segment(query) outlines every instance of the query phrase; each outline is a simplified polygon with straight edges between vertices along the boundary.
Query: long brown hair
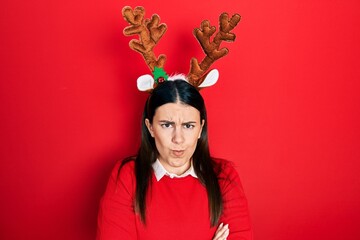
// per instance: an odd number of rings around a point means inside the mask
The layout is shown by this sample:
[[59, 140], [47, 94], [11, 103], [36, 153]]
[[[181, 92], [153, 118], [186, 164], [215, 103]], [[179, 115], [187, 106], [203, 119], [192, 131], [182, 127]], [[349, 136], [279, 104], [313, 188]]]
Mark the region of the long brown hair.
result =
[[146, 197], [149, 190], [152, 174], [152, 165], [156, 160], [158, 156], [158, 152], [156, 148], [154, 139], [150, 134], [145, 124], [145, 119], [149, 119], [151, 124], [155, 113], [158, 107], [167, 103], [173, 103], [180, 102], [191, 106], [197, 109], [200, 113], [201, 120], [205, 120], [201, 135], [198, 141], [193, 157], [193, 163], [194, 169], [200, 181], [205, 187], [207, 191], [211, 226], [216, 226], [222, 213], [223, 201], [217, 176], [214, 170], [215, 164], [210, 155], [208, 142], [207, 125], [207, 118], [205, 104], [203, 99], [197, 89], [183, 80], [176, 80], [174, 81], [167, 81], [156, 87], [146, 102], [142, 118], [142, 141], [137, 156], [133, 158], [129, 158], [124, 161], [119, 170], [127, 162], [134, 160], [135, 164], [136, 189], [135, 194], [135, 211], [139, 213], [141, 219], [144, 224], [146, 223]]

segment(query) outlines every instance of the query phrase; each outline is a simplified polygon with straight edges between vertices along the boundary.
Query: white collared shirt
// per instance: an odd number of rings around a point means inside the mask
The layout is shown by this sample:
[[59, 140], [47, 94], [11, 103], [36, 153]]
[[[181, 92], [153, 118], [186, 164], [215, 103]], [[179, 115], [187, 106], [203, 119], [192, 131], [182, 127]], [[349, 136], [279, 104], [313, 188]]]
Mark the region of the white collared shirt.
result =
[[195, 178], [197, 178], [197, 176], [194, 170], [193, 165], [191, 160], [191, 165], [189, 169], [183, 173], [184, 174], [178, 175], [173, 173], [169, 173], [163, 166], [159, 160], [157, 159], [152, 165], [152, 167], [154, 171], [155, 176], [158, 182], [159, 181], [160, 181], [162, 177], [163, 177], [166, 175], [170, 177], [171, 178], [182, 178], [187, 176], [190, 175]]

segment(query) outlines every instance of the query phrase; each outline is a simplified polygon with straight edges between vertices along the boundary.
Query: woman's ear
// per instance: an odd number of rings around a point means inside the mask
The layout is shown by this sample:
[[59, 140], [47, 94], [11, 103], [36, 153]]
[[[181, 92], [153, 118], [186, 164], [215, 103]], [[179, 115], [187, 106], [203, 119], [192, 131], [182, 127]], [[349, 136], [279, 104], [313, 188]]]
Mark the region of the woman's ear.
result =
[[148, 130], [152, 137], [154, 137], [153, 130], [153, 128], [149, 120], [149, 119], [146, 118], [145, 121], [145, 125], [146, 125]]
[[201, 125], [199, 134], [198, 139], [202, 136], [201, 135], [203, 129], [204, 123], [205, 125], [205, 120], [204, 119], [201, 121]]

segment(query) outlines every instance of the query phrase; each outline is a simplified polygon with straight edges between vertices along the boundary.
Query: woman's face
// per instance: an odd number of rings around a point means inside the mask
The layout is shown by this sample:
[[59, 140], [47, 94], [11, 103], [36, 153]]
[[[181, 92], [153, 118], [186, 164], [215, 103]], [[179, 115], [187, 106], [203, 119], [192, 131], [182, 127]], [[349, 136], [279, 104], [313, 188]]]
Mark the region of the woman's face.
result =
[[200, 138], [202, 129], [204, 122], [200, 118], [200, 112], [194, 107], [179, 102], [177, 103], [170, 103], [162, 105], [156, 109], [152, 124], [146, 118], [145, 123], [151, 135], [155, 141], [156, 147], [159, 153], [159, 160], [168, 172], [180, 175], [190, 168], [190, 160], [196, 148], [198, 138]]

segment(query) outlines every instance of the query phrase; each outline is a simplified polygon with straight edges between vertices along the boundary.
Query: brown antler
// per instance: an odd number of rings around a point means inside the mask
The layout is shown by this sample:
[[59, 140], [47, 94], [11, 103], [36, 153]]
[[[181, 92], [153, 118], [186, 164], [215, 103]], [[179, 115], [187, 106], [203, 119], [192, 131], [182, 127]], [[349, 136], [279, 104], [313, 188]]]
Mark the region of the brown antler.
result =
[[215, 27], [210, 25], [209, 21], [206, 20], [201, 23], [201, 27], [199, 30], [198, 28], [194, 29], [194, 34], [201, 46], [206, 55], [206, 56], [199, 64], [196, 58], [191, 58], [191, 63], [190, 70], [187, 76], [187, 78], [192, 85], [196, 87], [200, 85], [204, 79], [204, 74], [215, 61], [220, 58], [226, 55], [230, 51], [226, 48], [219, 49], [220, 45], [223, 40], [226, 41], [231, 42], [235, 40], [235, 34], [230, 32], [237, 25], [241, 18], [240, 14], [235, 14], [229, 19], [228, 13], [222, 13], [219, 18], [220, 26], [220, 30], [215, 36], [212, 42], [210, 41], [210, 37], [215, 33], [216, 29]]
[[153, 49], [167, 29], [166, 24], [159, 24], [160, 20], [159, 16], [155, 14], [149, 19], [144, 20], [145, 11], [143, 7], [136, 7], [133, 11], [131, 7], [125, 6], [122, 11], [123, 17], [131, 25], [126, 27], [123, 32], [125, 36], [129, 36], [137, 34], [139, 35], [139, 40], [132, 39], [129, 43], [130, 48], [142, 54], [147, 64], [151, 71], [154, 71], [154, 67], [163, 68], [166, 60], [166, 55], [161, 54], [157, 59], [153, 51]]

